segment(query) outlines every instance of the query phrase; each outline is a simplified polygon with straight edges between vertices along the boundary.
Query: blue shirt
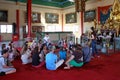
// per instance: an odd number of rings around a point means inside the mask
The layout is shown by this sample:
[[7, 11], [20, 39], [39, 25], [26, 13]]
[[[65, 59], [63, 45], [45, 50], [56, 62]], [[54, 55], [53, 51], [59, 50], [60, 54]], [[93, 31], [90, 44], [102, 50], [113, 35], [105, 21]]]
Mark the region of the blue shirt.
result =
[[47, 54], [45, 58], [46, 60], [45, 59], [46, 64], [46, 68], [49, 70], [56, 70], [56, 65], [57, 59], [57, 55], [51, 52]]
[[65, 50], [61, 50], [59, 51], [60, 59], [62, 59], [66, 60], [66, 51]]

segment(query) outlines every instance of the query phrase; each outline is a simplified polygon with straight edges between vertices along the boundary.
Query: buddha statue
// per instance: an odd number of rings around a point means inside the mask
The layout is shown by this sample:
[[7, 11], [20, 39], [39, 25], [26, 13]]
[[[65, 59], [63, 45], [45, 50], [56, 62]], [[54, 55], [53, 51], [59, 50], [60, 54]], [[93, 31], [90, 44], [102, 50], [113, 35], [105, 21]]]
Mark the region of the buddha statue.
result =
[[119, 0], [114, 0], [114, 1], [110, 15], [110, 19], [116, 21], [116, 22], [120, 22], [120, 4]]

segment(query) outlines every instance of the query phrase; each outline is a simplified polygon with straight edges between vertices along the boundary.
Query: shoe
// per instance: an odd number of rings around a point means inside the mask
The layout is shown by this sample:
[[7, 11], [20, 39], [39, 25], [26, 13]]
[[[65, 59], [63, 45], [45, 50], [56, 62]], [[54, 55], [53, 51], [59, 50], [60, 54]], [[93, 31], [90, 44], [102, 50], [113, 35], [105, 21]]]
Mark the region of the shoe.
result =
[[5, 74], [5, 72], [0, 72], [0, 76], [4, 76]]

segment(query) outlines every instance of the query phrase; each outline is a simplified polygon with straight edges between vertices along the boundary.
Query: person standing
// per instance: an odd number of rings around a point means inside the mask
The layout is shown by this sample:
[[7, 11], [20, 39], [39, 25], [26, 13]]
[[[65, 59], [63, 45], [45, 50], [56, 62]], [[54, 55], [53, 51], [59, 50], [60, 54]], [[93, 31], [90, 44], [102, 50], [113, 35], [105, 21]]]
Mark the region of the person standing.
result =
[[98, 55], [97, 49], [96, 46], [97, 42], [96, 37], [97, 37], [96, 33], [97, 33], [94, 28], [95, 27], [91, 27], [92, 32], [91, 33], [91, 38], [90, 36], [91, 41], [92, 53], [93, 57], [94, 56], [97, 54]]
[[49, 35], [50, 34], [46, 33], [44, 38], [43, 39], [44, 43], [47, 43], [50, 39]]

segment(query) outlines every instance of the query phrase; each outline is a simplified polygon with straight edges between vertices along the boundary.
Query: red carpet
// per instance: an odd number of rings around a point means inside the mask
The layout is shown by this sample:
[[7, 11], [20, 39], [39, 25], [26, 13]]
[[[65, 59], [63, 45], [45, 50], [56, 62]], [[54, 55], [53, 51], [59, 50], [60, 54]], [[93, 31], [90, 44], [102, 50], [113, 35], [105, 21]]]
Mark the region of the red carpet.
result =
[[63, 67], [60, 67], [58, 70], [54, 71], [49, 71], [44, 68], [46, 67], [42, 67], [38, 69], [36, 69], [32, 67], [31, 68], [31, 64], [26, 65], [22, 65], [20, 59], [15, 59], [17, 60], [12, 63], [16, 66], [17, 72], [15, 73], [3, 76], [0, 76], [0, 80], [120, 80], [120, 53], [113, 53], [115, 54], [105, 55], [101, 55], [101, 57], [99, 58], [95, 58], [89, 63], [85, 65], [81, 68], [72, 68], [69, 70], [64, 70]]

